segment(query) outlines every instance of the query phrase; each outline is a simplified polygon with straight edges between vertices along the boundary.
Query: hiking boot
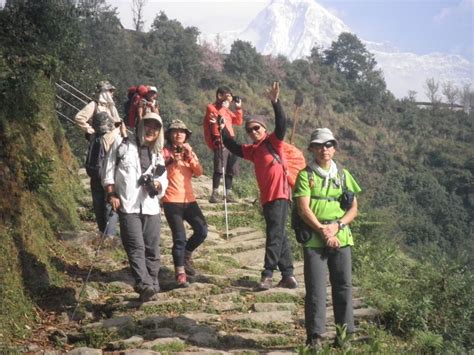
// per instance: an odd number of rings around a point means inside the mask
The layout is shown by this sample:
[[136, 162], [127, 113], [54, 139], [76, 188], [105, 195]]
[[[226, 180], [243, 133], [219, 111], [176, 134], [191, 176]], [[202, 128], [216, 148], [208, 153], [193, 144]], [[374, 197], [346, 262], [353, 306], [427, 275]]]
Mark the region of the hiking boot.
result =
[[226, 201], [229, 203], [234, 203], [238, 202], [238, 201], [235, 196], [233, 192], [231, 191], [227, 191], [226, 194]]
[[143, 288], [139, 291], [140, 297], [139, 295], [139, 300], [142, 302], [146, 302], [150, 301], [153, 296], [155, 295], [155, 291], [153, 287], [149, 286], [143, 286]]
[[196, 272], [194, 263], [191, 256], [184, 258], [184, 268], [187, 275], [192, 276], [196, 275]]
[[217, 191], [213, 191], [209, 199], [209, 202], [212, 203], [218, 203], [219, 201], [219, 195]]
[[272, 289], [272, 277], [262, 277], [262, 278], [259, 284], [256, 288], [257, 291], [262, 291], [269, 290], [271, 287]]
[[189, 287], [189, 283], [187, 281], [186, 273], [179, 273], [175, 275], [176, 279], [176, 282], [178, 286], [178, 287], [183, 288]]
[[316, 351], [321, 349], [323, 345], [322, 337], [316, 334], [307, 337], [306, 342], [306, 346], [308, 346], [311, 350]]
[[294, 276], [283, 276], [279, 283], [278, 283], [276, 287], [292, 289], [294, 289], [298, 287], [298, 283]]

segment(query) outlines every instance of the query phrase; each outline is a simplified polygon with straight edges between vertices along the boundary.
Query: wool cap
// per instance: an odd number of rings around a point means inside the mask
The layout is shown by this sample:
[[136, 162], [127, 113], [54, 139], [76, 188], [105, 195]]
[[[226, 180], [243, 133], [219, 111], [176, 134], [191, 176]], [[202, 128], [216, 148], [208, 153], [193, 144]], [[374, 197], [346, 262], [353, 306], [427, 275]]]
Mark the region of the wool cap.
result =
[[250, 123], [257, 123], [264, 127], [266, 130], [267, 128], [267, 120], [265, 116], [261, 115], [251, 115], [246, 121], [245, 127], [248, 127]]
[[327, 128], [317, 128], [311, 135], [309, 145], [313, 144], [311, 143], [321, 144], [325, 143], [329, 141], [335, 141], [337, 145], [337, 141], [334, 136], [331, 130]]
[[187, 128], [186, 124], [182, 121], [178, 119], [174, 119], [168, 126], [165, 135], [165, 137], [168, 141], [169, 139], [169, 135], [173, 129], [180, 130], [184, 130], [186, 134], [186, 141], [189, 139], [192, 133], [192, 131], [191, 130]]

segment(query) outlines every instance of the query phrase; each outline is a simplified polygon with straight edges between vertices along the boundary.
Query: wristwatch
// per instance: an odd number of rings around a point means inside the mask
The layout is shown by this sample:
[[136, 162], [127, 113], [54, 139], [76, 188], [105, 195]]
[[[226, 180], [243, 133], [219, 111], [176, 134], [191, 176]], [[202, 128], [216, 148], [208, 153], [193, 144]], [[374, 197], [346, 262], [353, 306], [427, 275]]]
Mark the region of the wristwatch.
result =
[[347, 225], [342, 222], [343, 221], [338, 220], [337, 222], [339, 229], [339, 230], [343, 230], [346, 226]]

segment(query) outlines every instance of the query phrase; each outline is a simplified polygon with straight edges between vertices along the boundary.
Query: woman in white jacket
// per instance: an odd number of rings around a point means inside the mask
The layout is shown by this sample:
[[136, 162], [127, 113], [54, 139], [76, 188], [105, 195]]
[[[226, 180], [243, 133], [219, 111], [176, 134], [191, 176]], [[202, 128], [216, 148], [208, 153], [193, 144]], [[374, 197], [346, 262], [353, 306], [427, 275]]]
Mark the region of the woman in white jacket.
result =
[[107, 155], [103, 182], [107, 195], [107, 199], [112, 206], [114, 210], [118, 211], [119, 217], [122, 242], [127, 254], [132, 273], [135, 280], [135, 289], [140, 295], [140, 301], [147, 302], [159, 289], [158, 274], [160, 266], [160, 251], [159, 247], [160, 231], [160, 209], [159, 200], [164, 194], [168, 184], [167, 175], [162, 154], [163, 140], [162, 120], [158, 114], [151, 112], [145, 115], [138, 125], [137, 132], [137, 137], [120, 137], [116, 139]]

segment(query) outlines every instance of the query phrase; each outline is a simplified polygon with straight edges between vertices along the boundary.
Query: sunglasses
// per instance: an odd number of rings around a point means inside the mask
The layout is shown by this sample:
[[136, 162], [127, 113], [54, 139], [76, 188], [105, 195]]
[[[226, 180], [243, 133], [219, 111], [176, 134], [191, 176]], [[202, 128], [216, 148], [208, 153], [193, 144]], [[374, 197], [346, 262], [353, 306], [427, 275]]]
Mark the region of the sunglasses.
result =
[[256, 125], [251, 127], [246, 128], [246, 132], [249, 133], [251, 133], [253, 131], [258, 132], [256, 131], [260, 130], [261, 126], [260, 125]]
[[335, 147], [335, 142], [333, 141], [328, 141], [324, 143], [313, 143], [310, 145], [316, 148], [321, 149], [324, 147], [328, 149]]

